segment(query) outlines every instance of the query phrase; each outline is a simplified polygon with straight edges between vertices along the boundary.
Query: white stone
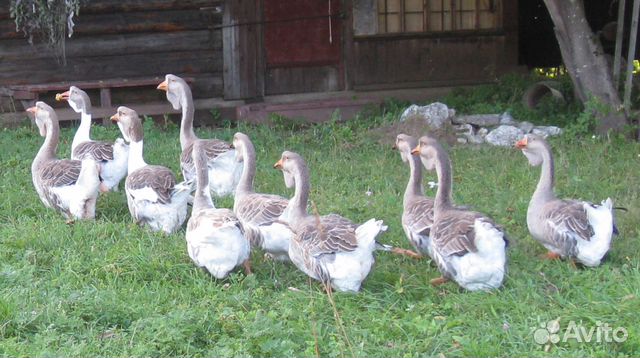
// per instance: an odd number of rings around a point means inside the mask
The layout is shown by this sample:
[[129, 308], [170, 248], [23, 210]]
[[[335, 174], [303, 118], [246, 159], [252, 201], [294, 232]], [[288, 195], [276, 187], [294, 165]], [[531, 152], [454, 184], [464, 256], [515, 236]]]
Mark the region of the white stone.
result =
[[502, 125], [489, 132], [485, 138], [487, 142], [493, 145], [509, 147], [514, 145], [525, 134], [523, 130], [514, 126], [506, 125]]
[[510, 125], [515, 123], [516, 122], [513, 118], [510, 113], [506, 112], [504, 112], [500, 117], [500, 124]]
[[461, 124], [459, 125], [454, 125], [454, 128], [458, 134], [458, 141], [461, 143], [460, 139], [465, 139], [465, 143], [480, 144], [484, 142], [484, 136], [486, 136], [486, 128], [480, 128], [481, 130], [484, 129], [485, 135], [479, 135], [479, 131], [477, 132], [474, 126], [470, 124]]
[[554, 136], [562, 134], [563, 130], [561, 128], [554, 126], [537, 126], [532, 129], [532, 133], [541, 136], [545, 138], [549, 136]]
[[471, 124], [477, 126], [483, 127], [488, 126], [496, 126], [500, 124], [501, 118], [501, 114], [480, 114], [476, 115], [461, 115], [451, 119], [454, 124]]
[[522, 121], [524, 122], [520, 122], [517, 124], [518, 128], [522, 129], [525, 133], [530, 133], [533, 129], [535, 126], [531, 123], [527, 121]]
[[441, 128], [443, 125], [451, 123], [451, 118], [455, 116], [455, 110], [449, 108], [444, 104], [439, 102], [435, 102], [425, 106], [412, 105], [406, 109], [400, 117], [400, 121], [404, 121], [408, 119], [418, 118], [423, 120], [427, 123], [429, 127], [436, 128]]

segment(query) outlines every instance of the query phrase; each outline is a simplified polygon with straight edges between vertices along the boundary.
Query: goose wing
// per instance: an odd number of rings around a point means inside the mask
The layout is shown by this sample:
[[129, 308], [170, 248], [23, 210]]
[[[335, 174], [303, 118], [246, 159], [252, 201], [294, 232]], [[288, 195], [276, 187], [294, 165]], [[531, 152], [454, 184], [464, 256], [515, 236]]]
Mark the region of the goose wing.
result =
[[40, 170], [40, 176], [43, 185], [47, 187], [61, 187], [75, 184], [78, 179], [81, 170], [82, 162], [78, 160], [55, 160], [45, 164]]
[[404, 224], [415, 234], [429, 236], [433, 223], [434, 215], [433, 206], [434, 202], [433, 199], [425, 197], [421, 197], [406, 208], [402, 218]]
[[358, 244], [357, 240], [356, 231], [357, 225], [345, 218], [335, 214], [319, 217], [312, 217], [309, 222], [298, 234], [305, 244], [308, 254], [314, 257], [341, 252], [350, 252], [355, 250]]
[[282, 197], [275, 195], [253, 193], [243, 198], [236, 209], [236, 215], [244, 221], [249, 222], [255, 225], [266, 225], [274, 222], [281, 216], [288, 204], [288, 200]]
[[562, 249], [570, 255], [575, 254], [576, 247], [576, 243], [578, 239], [589, 241], [594, 234], [594, 231], [588, 220], [587, 214], [584, 208], [584, 202], [572, 200], [558, 200], [545, 205], [544, 226], [546, 233], [545, 237], [554, 245]]
[[135, 192], [134, 197], [136, 199], [148, 200], [152, 202], [159, 202], [163, 204], [170, 203], [173, 189], [176, 184], [176, 179], [172, 171], [165, 167], [154, 165], [148, 165], [135, 171], [127, 176], [126, 185], [130, 191]]
[[[209, 161], [215, 160], [218, 156], [231, 150], [232, 148], [230, 144], [224, 141], [216, 139], [210, 139], [208, 140], [204, 140], [203, 148]], [[193, 143], [185, 148], [181, 155], [181, 166], [182, 170], [189, 169], [193, 167], [193, 160], [192, 155]]]
[[89, 158], [99, 162], [102, 161], [109, 161], [114, 159], [113, 150], [113, 144], [107, 142], [95, 141], [88, 141], [78, 144], [73, 152], [73, 156], [80, 159]]
[[477, 248], [475, 244], [475, 235], [474, 224], [476, 219], [488, 220], [478, 213], [467, 211], [455, 210], [446, 213], [437, 219], [432, 229], [432, 239], [434, 245], [442, 256], [446, 257], [452, 255], [462, 256], [469, 252], [477, 252]]

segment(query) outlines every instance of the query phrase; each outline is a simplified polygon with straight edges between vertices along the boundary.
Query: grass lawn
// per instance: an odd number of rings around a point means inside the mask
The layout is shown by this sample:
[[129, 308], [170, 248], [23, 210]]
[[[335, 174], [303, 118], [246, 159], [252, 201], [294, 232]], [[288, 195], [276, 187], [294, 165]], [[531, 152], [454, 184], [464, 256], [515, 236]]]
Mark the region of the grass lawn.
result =
[[[640, 356], [640, 257], [640, 144], [614, 139], [561, 137], [550, 140], [556, 156], [558, 195], [597, 201], [612, 197], [616, 205], [627, 207], [629, 212], [617, 212], [621, 235], [614, 241], [609, 260], [597, 268], [575, 268], [566, 261], [548, 262], [538, 258], [545, 250], [529, 236], [526, 226], [526, 208], [539, 176], [539, 168], [532, 168], [519, 150], [481, 146], [449, 146], [454, 172], [454, 200], [491, 215], [510, 234], [509, 273], [503, 289], [493, 292], [465, 292], [452, 282], [436, 288], [427, 283], [440, 274], [428, 260], [419, 261], [378, 252], [375, 266], [359, 294], [334, 294], [336, 312], [318, 282], [311, 282], [291, 265], [265, 260], [258, 251], [253, 254], [254, 275], [235, 274], [220, 282], [192, 264], [186, 252], [183, 229], [170, 237], [139, 228], [131, 222], [123, 190], [99, 198], [96, 220], [67, 226], [59, 214], [42, 206], [31, 183], [30, 164], [42, 141], [34, 126], [0, 131], [0, 356], [382, 356]], [[408, 248], [400, 223], [403, 193], [408, 177], [408, 167], [401, 162], [399, 154], [370, 136], [366, 128], [374, 124], [363, 120], [342, 125], [332, 123], [294, 130], [282, 122], [275, 126], [198, 130], [197, 135], [228, 140], [240, 129], [253, 139], [257, 152], [258, 168], [255, 182], [257, 191], [291, 196], [274, 164], [284, 149], [300, 152], [310, 165], [312, 185], [311, 199], [322, 214], [336, 212], [361, 223], [372, 217], [383, 219], [390, 229], [379, 240]], [[534, 339], [534, 332], [549, 321], [559, 319], [561, 338], [571, 321], [588, 331], [605, 325], [625, 328], [629, 336], [623, 343], [598, 341], [595, 333], [590, 343], [572, 341], [540, 346]], [[178, 173], [179, 144], [177, 126], [161, 127], [145, 122], [145, 156], [148, 163], [166, 165]], [[120, 135], [116, 127], [93, 127], [93, 138], [113, 139]], [[73, 129], [62, 129], [59, 157], [68, 157]], [[221, 207], [232, 207], [231, 198], [215, 203]], [[424, 181], [435, 181], [435, 174], [428, 173]], [[427, 195], [435, 195], [435, 190], [426, 188]]]

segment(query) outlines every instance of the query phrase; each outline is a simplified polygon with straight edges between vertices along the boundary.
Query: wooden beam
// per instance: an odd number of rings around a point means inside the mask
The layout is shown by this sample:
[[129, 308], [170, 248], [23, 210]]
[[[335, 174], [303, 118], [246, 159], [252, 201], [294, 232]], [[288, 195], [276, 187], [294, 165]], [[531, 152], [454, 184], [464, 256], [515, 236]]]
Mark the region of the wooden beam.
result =
[[630, 33], [630, 38], [627, 59], [627, 63], [626, 80], [624, 92], [624, 99], [623, 103], [625, 111], [625, 113], [629, 114], [631, 103], [631, 95], [633, 71], [633, 62], [635, 57], [636, 49], [636, 45], [638, 26], [638, 19], [640, 11], [640, 0], [634, 0], [633, 5], [632, 19]]
[[625, 16], [624, 16], [626, 0], [619, 0], [617, 23], [617, 27], [613, 67], [613, 75], [614, 85], [617, 90], [619, 87], [619, 82], [621, 62], [622, 45], [624, 30], [624, 21]]

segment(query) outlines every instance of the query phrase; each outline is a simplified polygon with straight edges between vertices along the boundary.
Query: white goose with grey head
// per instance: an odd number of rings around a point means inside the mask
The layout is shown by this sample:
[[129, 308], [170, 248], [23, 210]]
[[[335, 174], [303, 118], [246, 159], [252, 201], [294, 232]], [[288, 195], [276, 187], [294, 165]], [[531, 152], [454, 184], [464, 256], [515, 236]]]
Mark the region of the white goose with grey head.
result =
[[93, 219], [95, 215], [95, 209], [100, 185], [99, 174], [99, 166], [91, 159], [78, 160], [56, 159], [56, 151], [59, 139], [59, 126], [57, 116], [53, 109], [44, 102], [38, 101], [35, 106], [26, 110], [35, 115], [35, 121], [40, 133], [45, 139], [33, 162], [31, 167], [33, 183], [41, 200], [47, 207], [52, 208], [62, 213], [69, 223], [76, 219]]
[[[171, 74], [167, 74], [164, 81], [158, 85], [158, 89], [166, 91], [166, 97], [175, 110], [181, 109], [182, 113], [180, 132], [180, 141], [182, 153], [180, 159], [181, 169], [184, 179], [188, 181], [193, 180], [195, 176], [195, 169], [191, 154], [194, 141], [198, 139], [193, 128], [194, 114], [195, 110], [191, 90], [188, 84], [181, 78]], [[217, 139], [205, 139], [204, 147], [208, 160], [209, 176], [210, 180], [209, 185], [212, 194], [216, 196], [224, 196], [233, 194], [239, 181], [243, 166], [235, 160], [235, 151], [227, 142]]]
[[185, 221], [187, 214], [187, 206], [193, 182], [187, 182], [177, 183], [175, 176], [171, 170], [163, 166], [146, 164], [143, 157], [143, 129], [141, 120], [135, 111], [122, 105], [110, 119], [117, 123], [124, 137], [130, 144], [130, 151], [128, 161], [128, 175], [125, 182], [125, 189], [130, 213], [135, 222], [141, 225], [148, 225], [153, 231], [162, 231], [169, 234], [177, 230]]
[[339, 291], [358, 292], [363, 281], [369, 273], [374, 262], [373, 252], [377, 248], [376, 237], [387, 228], [381, 220], [371, 219], [363, 224], [359, 225], [341, 216], [334, 214], [322, 216], [308, 215], [307, 210], [307, 205], [310, 188], [308, 168], [303, 158], [296, 153], [285, 151], [274, 167], [283, 171], [285, 185], [290, 188], [295, 186], [295, 192], [287, 207], [289, 222], [295, 234], [289, 245], [289, 255], [292, 262], [302, 271], [313, 279], [321, 281], [328, 290], [330, 286]]
[[413, 137], [405, 134], [398, 134], [394, 147], [399, 151], [403, 162], [408, 163], [410, 170], [410, 175], [404, 195], [403, 202], [402, 227], [409, 241], [416, 250], [421, 254], [431, 256], [431, 246], [430, 233], [433, 223], [434, 211], [433, 213], [434, 200], [424, 195], [422, 184], [422, 174], [420, 158], [410, 153], [417, 144], [417, 140]]
[[498, 226], [486, 215], [453, 205], [451, 196], [452, 188], [452, 179], [451, 164], [448, 155], [435, 138], [427, 136], [422, 136], [412, 154], [419, 155], [424, 166], [428, 170], [435, 170], [438, 177], [438, 187], [434, 203], [434, 222], [431, 230], [432, 256], [443, 276], [430, 282], [435, 286], [451, 279], [467, 290], [488, 290], [500, 287], [505, 277], [507, 268], [507, 259], [506, 254], [507, 240], [502, 229]]
[[598, 266], [610, 248], [612, 235], [617, 233], [613, 213], [613, 203], [609, 197], [599, 205], [584, 201], [557, 198], [553, 190], [554, 182], [554, 160], [550, 146], [543, 138], [532, 134], [528, 134], [516, 143], [516, 147], [521, 150], [532, 166], [542, 166], [540, 178], [529, 204], [527, 212], [527, 225], [533, 238], [540, 242], [549, 251], [546, 257], [551, 258], [565, 257], [576, 260], [587, 266]]
[[289, 200], [280, 196], [254, 192], [253, 185], [256, 169], [256, 155], [254, 146], [248, 136], [239, 132], [234, 135], [232, 145], [236, 151], [236, 159], [243, 164], [242, 174], [236, 190], [233, 209], [245, 228], [245, 234], [253, 246], [260, 248], [276, 259], [282, 261], [288, 261], [289, 244], [293, 236], [293, 232], [287, 223], [288, 219], [286, 210]]
[[117, 138], [115, 143], [111, 143], [103, 141], [95, 141], [90, 138], [90, 132], [92, 120], [92, 108], [90, 99], [86, 92], [75, 86], [70, 86], [69, 90], [62, 93], [56, 94], [56, 100], [61, 101], [67, 101], [71, 108], [76, 112], [81, 114], [81, 122], [74, 136], [71, 147], [71, 158], [78, 160], [89, 158], [94, 160], [99, 164], [101, 168], [100, 172], [102, 181], [100, 189], [103, 192], [110, 190], [117, 191], [119, 182], [126, 176], [127, 171], [129, 147], [122, 138]]
[[249, 267], [250, 245], [249, 241], [245, 238], [242, 226], [235, 214], [230, 209], [216, 209], [210, 196], [207, 160], [204, 147], [206, 143], [201, 140], [196, 140], [193, 145], [192, 155], [196, 171], [196, 189], [191, 216], [187, 224], [186, 237], [187, 247], [189, 256], [197, 266], [206, 268], [213, 276], [219, 279], [223, 279], [236, 267], [243, 265], [247, 274], [251, 272]]

